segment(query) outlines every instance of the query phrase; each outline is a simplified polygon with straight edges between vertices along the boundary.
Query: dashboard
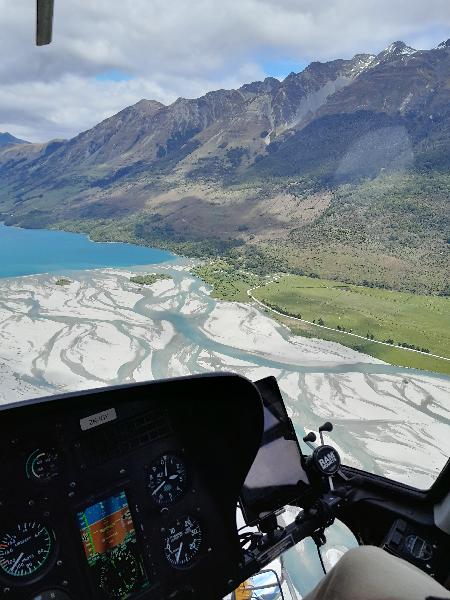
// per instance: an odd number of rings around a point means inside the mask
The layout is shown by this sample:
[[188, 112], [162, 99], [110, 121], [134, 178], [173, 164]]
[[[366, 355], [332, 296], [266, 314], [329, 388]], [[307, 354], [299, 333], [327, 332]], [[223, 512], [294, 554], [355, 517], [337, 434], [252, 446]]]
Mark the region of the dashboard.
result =
[[6, 406], [0, 409], [0, 450], [2, 474], [0, 488], [0, 598], [19, 600], [61, 600], [92, 599], [113, 600], [149, 598], [218, 598], [233, 590], [243, 557], [236, 528], [236, 504], [245, 479], [258, 450], [263, 429], [263, 414], [260, 395], [253, 383], [236, 375], [224, 374], [130, 385], [56, 397]]

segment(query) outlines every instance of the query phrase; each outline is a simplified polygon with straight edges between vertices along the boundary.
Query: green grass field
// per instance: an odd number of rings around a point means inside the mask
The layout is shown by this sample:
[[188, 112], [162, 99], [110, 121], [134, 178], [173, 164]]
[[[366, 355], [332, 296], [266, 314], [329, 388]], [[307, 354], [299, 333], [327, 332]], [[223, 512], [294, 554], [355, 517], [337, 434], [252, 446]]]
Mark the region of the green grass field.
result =
[[267, 311], [268, 315], [287, 326], [296, 335], [323, 339], [329, 341], [336, 342], [389, 363], [395, 365], [437, 372], [438, 373], [450, 374], [450, 366], [449, 362], [429, 356], [422, 355], [415, 352], [406, 351], [402, 348], [383, 346], [370, 340], [355, 338], [342, 333], [325, 330], [306, 323], [294, 321], [291, 319]]
[[369, 339], [360, 339], [338, 332], [329, 332], [320, 328], [280, 317], [295, 333], [329, 339], [357, 349], [390, 363], [450, 374], [450, 362], [398, 348], [398, 342], [428, 349], [430, 353], [448, 357], [450, 353], [450, 298], [429, 296], [371, 288], [300, 276], [283, 276], [279, 280], [255, 290], [253, 295], [266, 304], [279, 307], [288, 314], [300, 315], [304, 319], [322, 323], [333, 328], [339, 327], [351, 332], [380, 341], [394, 340], [392, 347], [374, 343]]
[[172, 279], [172, 277], [168, 275], [164, 274], [154, 273], [150, 273], [152, 274], [138, 275], [130, 277], [130, 282], [135, 283], [139, 285], [151, 285], [156, 282], [160, 280]]
[[215, 260], [205, 264], [201, 265], [192, 269], [192, 273], [213, 287], [212, 297], [228, 301], [246, 302], [250, 299], [247, 294], [248, 289], [261, 284], [265, 280], [257, 275], [237, 270], [222, 260]]

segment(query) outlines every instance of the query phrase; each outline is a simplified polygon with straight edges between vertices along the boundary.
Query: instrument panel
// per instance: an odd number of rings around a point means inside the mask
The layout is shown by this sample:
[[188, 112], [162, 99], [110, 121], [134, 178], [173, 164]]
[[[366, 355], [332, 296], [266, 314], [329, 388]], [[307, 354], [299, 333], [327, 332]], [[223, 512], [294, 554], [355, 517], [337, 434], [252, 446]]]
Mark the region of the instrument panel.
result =
[[0, 410], [0, 450], [2, 458], [0, 493], [0, 597], [22, 600], [42, 600], [170, 598], [219, 597], [233, 589], [233, 572], [237, 573], [242, 559], [235, 519], [236, 504], [243, 482], [257, 452], [262, 431], [261, 397], [249, 381], [234, 375], [217, 375], [131, 385], [7, 406]]

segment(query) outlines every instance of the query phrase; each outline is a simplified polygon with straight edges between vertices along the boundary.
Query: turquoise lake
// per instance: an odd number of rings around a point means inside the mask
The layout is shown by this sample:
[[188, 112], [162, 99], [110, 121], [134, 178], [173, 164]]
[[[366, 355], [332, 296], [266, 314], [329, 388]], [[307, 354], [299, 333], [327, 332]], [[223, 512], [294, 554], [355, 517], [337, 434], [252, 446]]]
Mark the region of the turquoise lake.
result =
[[91, 242], [86, 235], [57, 231], [25, 229], [14, 227], [8, 227], [0, 222], [0, 277], [12, 277], [42, 273], [54, 273], [63, 274], [65, 271], [152, 264], [173, 260], [175, 256], [167, 251], [121, 243], [103, 243]]

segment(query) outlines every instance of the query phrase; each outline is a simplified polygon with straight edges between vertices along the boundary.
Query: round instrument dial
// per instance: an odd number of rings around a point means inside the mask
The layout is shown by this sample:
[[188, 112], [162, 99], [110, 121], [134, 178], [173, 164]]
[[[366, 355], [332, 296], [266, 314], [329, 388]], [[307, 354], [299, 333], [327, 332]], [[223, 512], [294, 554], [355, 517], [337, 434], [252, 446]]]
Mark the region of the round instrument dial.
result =
[[167, 506], [174, 503], [183, 496], [187, 488], [187, 471], [184, 463], [179, 456], [172, 454], [164, 454], [152, 463], [149, 470], [149, 481], [148, 486], [153, 499], [159, 506]]
[[126, 547], [119, 546], [109, 555], [108, 560], [102, 564], [100, 575], [100, 585], [109, 600], [120, 600], [124, 598], [128, 598], [129, 594], [135, 589], [139, 579], [141, 578], [141, 570], [137, 560], [133, 553]]
[[195, 559], [199, 552], [202, 540], [202, 531], [199, 523], [193, 516], [185, 515], [176, 519], [167, 527], [164, 540], [164, 550], [166, 558], [171, 565], [179, 568], [188, 567]]
[[52, 552], [54, 541], [51, 532], [43, 525], [36, 521], [18, 522], [13, 528], [0, 532], [0, 571], [11, 577], [20, 578], [24, 578], [35, 575], [45, 567], [49, 561]]
[[60, 471], [60, 458], [58, 452], [54, 448], [50, 449], [37, 449], [31, 453], [26, 462], [26, 473], [28, 478], [38, 481], [49, 481], [59, 475]]

